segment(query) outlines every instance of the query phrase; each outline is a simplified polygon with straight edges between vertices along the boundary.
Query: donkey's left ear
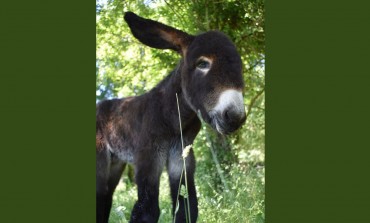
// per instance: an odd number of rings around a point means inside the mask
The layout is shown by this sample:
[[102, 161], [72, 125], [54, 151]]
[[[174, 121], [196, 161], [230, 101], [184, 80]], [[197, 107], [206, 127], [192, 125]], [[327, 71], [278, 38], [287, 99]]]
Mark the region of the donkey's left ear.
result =
[[194, 38], [195, 37], [184, 32], [158, 22], [149, 19], [145, 19], [138, 16], [134, 13], [130, 12], [126, 12], [124, 18], [130, 28], [132, 33], [138, 40], [144, 44], [154, 48], [161, 49], [170, 49], [174, 50], [178, 52], [184, 56], [187, 48]]

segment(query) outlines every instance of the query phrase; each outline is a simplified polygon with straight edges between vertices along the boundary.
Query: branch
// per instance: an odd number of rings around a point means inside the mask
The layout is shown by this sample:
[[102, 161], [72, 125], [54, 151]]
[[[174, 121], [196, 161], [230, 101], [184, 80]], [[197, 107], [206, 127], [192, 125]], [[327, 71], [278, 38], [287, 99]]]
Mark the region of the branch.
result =
[[173, 12], [178, 18], [184, 29], [186, 27], [184, 22], [182, 16], [180, 16], [180, 15], [177, 11], [172, 8], [172, 5], [165, 0], [164, 1], [167, 5]]
[[248, 117], [251, 113], [252, 108], [259, 97], [264, 93], [265, 89], [264, 87], [261, 91], [257, 92], [257, 93], [251, 100], [250, 104], [249, 104], [246, 116], [246, 119], [248, 119]]
[[257, 65], [261, 64], [261, 62], [266, 58], [263, 58], [259, 60], [254, 64], [248, 68], [248, 71], [252, 71]]

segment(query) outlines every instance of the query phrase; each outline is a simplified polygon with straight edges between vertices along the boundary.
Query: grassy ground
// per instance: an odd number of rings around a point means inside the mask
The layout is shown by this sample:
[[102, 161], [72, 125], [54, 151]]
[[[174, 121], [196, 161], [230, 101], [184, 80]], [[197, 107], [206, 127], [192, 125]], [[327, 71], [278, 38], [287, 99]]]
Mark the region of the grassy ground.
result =
[[[265, 173], [264, 164], [264, 155], [263, 148], [246, 149], [234, 148], [230, 148], [233, 152], [237, 151], [238, 158], [236, 162], [225, 162], [221, 158], [219, 161], [227, 186], [228, 190], [226, 190], [224, 185], [221, 181], [212, 158], [209, 143], [204, 143], [205, 138], [201, 132], [194, 144], [194, 150], [197, 160], [196, 183], [199, 213], [198, 222], [205, 223], [222, 223], [226, 222], [255, 223], [264, 223], [265, 218], [264, 213], [265, 184], [264, 177]], [[129, 222], [130, 214], [137, 197], [137, 187], [129, 181], [126, 173], [124, 173], [114, 195], [113, 205], [110, 218], [110, 223], [124, 223]], [[168, 223], [172, 222], [171, 210], [172, 206], [167, 173], [164, 171], [161, 177], [160, 194], [160, 205], [161, 213], [159, 223]], [[218, 149], [219, 156], [224, 152]]]

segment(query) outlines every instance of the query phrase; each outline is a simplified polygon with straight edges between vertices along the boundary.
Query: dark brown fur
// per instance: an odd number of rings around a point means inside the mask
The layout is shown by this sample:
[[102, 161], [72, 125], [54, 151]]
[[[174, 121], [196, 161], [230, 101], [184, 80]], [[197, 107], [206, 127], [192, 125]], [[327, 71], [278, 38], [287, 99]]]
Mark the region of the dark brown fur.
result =
[[[158, 204], [159, 180], [162, 170], [166, 165], [169, 176], [173, 206], [175, 208], [179, 183], [183, 162], [181, 157], [182, 151], [176, 99], [178, 93], [181, 116], [182, 130], [185, 145], [191, 144], [199, 131], [201, 125], [196, 113], [199, 109], [206, 122], [212, 124], [212, 119], [222, 118], [222, 115], [215, 117], [208, 115], [209, 111], [216, 103], [220, 92], [224, 89], [243, 89], [244, 84], [242, 78], [240, 57], [231, 41], [224, 34], [215, 31], [193, 36], [160, 23], [139, 17], [133, 13], [127, 12], [124, 17], [135, 37], [148, 46], [163, 49], [172, 49], [184, 55], [176, 69], [152, 90], [140, 96], [102, 101], [97, 106], [96, 118], [97, 192], [97, 223], [107, 223], [112, 203], [112, 196], [126, 163], [132, 163], [135, 168], [135, 178], [138, 188], [138, 199], [133, 209], [130, 222], [157, 222], [160, 213]], [[194, 180], [195, 160], [192, 150], [186, 160], [186, 165], [188, 177], [191, 222], [196, 222], [198, 211]], [[206, 56], [214, 58], [212, 68], [207, 75], [203, 76], [195, 69], [197, 61], [200, 56]], [[225, 122], [225, 132], [235, 131], [245, 121], [245, 113], [230, 122]], [[185, 222], [185, 215], [184, 198], [180, 196], [180, 207], [176, 217], [176, 223]]]

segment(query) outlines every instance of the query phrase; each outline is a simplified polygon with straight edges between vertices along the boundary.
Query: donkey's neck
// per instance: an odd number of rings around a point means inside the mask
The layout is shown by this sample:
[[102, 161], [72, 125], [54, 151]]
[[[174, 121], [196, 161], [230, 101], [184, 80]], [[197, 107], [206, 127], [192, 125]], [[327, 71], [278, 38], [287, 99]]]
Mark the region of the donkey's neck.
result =
[[[179, 104], [182, 128], [183, 130], [195, 122], [200, 122], [195, 112], [191, 108], [187, 102], [181, 87], [181, 76], [183, 61], [182, 59], [174, 71], [173, 71], [161, 82], [152, 91], [160, 93], [160, 99], [162, 107], [163, 116], [167, 122], [167, 125], [171, 126], [175, 132], [179, 132], [180, 129], [179, 120], [178, 106]], [[177, 104], [176, 93], [178, 97], [178, 104]]]

